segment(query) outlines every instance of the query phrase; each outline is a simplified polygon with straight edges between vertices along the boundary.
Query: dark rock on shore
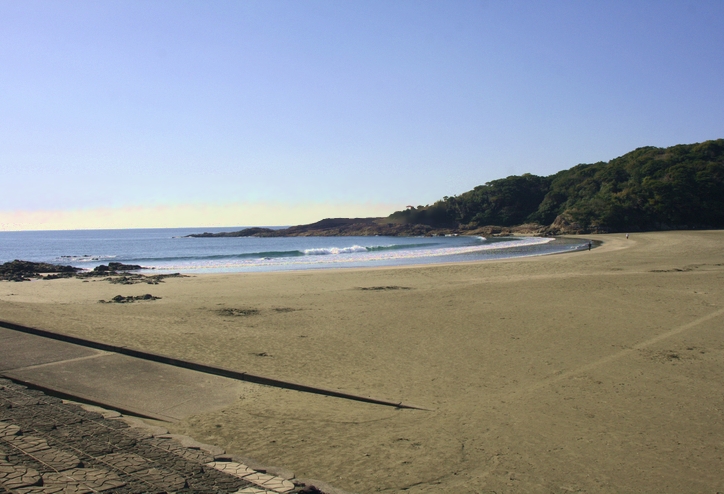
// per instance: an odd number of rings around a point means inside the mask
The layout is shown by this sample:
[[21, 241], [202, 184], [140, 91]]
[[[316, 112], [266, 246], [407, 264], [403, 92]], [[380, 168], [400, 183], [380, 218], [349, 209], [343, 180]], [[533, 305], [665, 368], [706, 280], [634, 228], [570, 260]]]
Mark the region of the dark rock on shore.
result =
[[80, 279], [106, 277], [103, 280], [116, 284], [135, 284], [139, 283], [154, 284], [162, 283], [165, 278], [176, 277], [186, 277], [180, 273], [162, 274], [146, 276], [142, 274], [129, 272], [142, 269], [149, 269], [142, 266], [112, 262], [107, 265], [100, 265], [90, 271], [83, 272], [82, 268], [44, 263], [37, 263], [28, 261], [17, 260], [0, 265], [0, 281], [30, 281], [34, 278], [49, 280], [75, 277]]
[[108, 281], [113, 284], [121, 284], [128, 285], [142, 283], [157, 285], [156, 284], [162, 283], [165, 278], [180, 277], [188, 277], [184, 275], [179, 274], [181, 273], [163, 274], [146, 276], [138, 273], [127, 273], [108, 273], [112, 276], [103, 279], [103, 281]]
[[31, 278], [39, 278], [41, 274], [54, 273], [47, 278], [71, 277], [81, 269], [65, 265], [57, 265], [46, 263], [40, 263], [17, 260], [0, 265], [0, 280], [11, 281], [30, 281]]
[[[116, 262], [111, 262], [107, 265], [101, 265], [97, 266], [91, 271], [80, 273], [76, 276], [79, 278], [90, 278], [94, 277], [114, 275], [130, 274], [127, 272], [144, 269], [149, 269], [139, 265], [133, 265]], [[143, 275], [133, 274], [133, 276], [141, 276]]]
[[107, 265], [100, 265], [94, 268], [93, 272], [105, 274], [111, 272], [126, 271], [130, 271], [144, 269], [146, 269], [139, 265], [135, 265], [125, 264], [117, 262], [111, 262]]

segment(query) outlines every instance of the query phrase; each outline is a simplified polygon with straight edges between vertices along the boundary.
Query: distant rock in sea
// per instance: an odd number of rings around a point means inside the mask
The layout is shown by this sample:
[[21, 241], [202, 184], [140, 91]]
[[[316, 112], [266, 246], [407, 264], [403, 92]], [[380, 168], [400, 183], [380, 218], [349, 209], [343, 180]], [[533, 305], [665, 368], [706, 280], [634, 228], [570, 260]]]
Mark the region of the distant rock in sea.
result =
[[276, 231], [268, 228], [253, 227], [234, 232], [228, 232], [212, 233], [206, 232], [199, 234], [192, 234], [185, 236], [188, 237], [202, 238], [209, 237], [240, 237], [263, 236], [274, 236], [270, 234]]

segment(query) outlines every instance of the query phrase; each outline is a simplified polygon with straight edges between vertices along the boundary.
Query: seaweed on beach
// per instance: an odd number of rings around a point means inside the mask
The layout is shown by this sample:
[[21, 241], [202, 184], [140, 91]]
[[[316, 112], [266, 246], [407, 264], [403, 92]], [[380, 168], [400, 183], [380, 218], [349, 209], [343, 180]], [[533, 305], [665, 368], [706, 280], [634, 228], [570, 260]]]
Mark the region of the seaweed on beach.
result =
[[360, 290], [367, 291], [377, 291], [398, 290], [410, 290], [411, 288], [412, 287], [398, 286], [373, 286], [371, 287], [361, 287], [357, 288]]
[[247, 308], [242, 309], [234, 308], [224, 308], [217, 311], [220, 315], [225, 316], [250, 316], [257, 315], [261, 312], [257, 309]]
[[160, 283], [163, 283], [165, 278], [176, 277], [187, 277], [186, 275], [182, 275], [179, 273], [156, 275], [145, 275], [134, 273], [126, 273], [124, 274], [119, 274], [115, 276], [110, 276], [103, 279], [103, 281], [108, 281], [113, 284], [118, 284], [129, 285], [143, 283], [156, 285]]
[[146, 301], [157, 300], [161, 298], [150, 294], [144, 294], [146, 295], [134, 296], [126, 296], [118, 295], [114, 297], [108, 301], [103, 300], [99, 300], [99, 303], [131, 303], [137, 301]]

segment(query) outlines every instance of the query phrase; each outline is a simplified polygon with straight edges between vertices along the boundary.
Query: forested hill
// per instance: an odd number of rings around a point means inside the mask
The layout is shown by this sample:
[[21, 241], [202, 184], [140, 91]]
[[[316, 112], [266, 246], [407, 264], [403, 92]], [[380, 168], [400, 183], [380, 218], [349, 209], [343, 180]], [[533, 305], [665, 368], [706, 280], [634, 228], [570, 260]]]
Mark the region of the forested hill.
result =
[[394, 212], [386, 221], [399, 224], [415, 224], [460, 230], [472, 230], [489, 225], [510, 226], [532, 223], [544, 226], [550, 233], [597, 232], [724, 227], [724, 138], [691, 145], [678, 145], [667, 148], [643, 147], [605, 163], [582, 164], [546, 177], [525, 174], [492, 181], [454, 197], [446, 197], [431, 205]]

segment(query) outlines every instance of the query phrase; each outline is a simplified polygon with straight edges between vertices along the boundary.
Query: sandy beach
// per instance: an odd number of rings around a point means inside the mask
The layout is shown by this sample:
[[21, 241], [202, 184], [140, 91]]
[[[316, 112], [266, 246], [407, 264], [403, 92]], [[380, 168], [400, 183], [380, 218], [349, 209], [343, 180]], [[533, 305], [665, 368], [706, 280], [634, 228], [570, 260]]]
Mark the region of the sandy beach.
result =
[[[316, 478], [351, 492], [715, 492], [724, 490], [724, 260], [724, 231], [697, 231], [587, 236], [604, 243], [591, 251], [514, 260], [412, 267], [211, 275], [171, 278], [160, 284], [113, 285], [106, 281], [69, 279], [0, 284], [0, 319], [73, 335], [291, 381], [420, 406], [427, 410], [406, 410], [254, 385], [234, 405], [169, 425], [169, 429], [263, 462], [288, 468], [301, 477]], [[97, 300], [150, 293], [161, 299], [124, 304], [100, 304]]]

